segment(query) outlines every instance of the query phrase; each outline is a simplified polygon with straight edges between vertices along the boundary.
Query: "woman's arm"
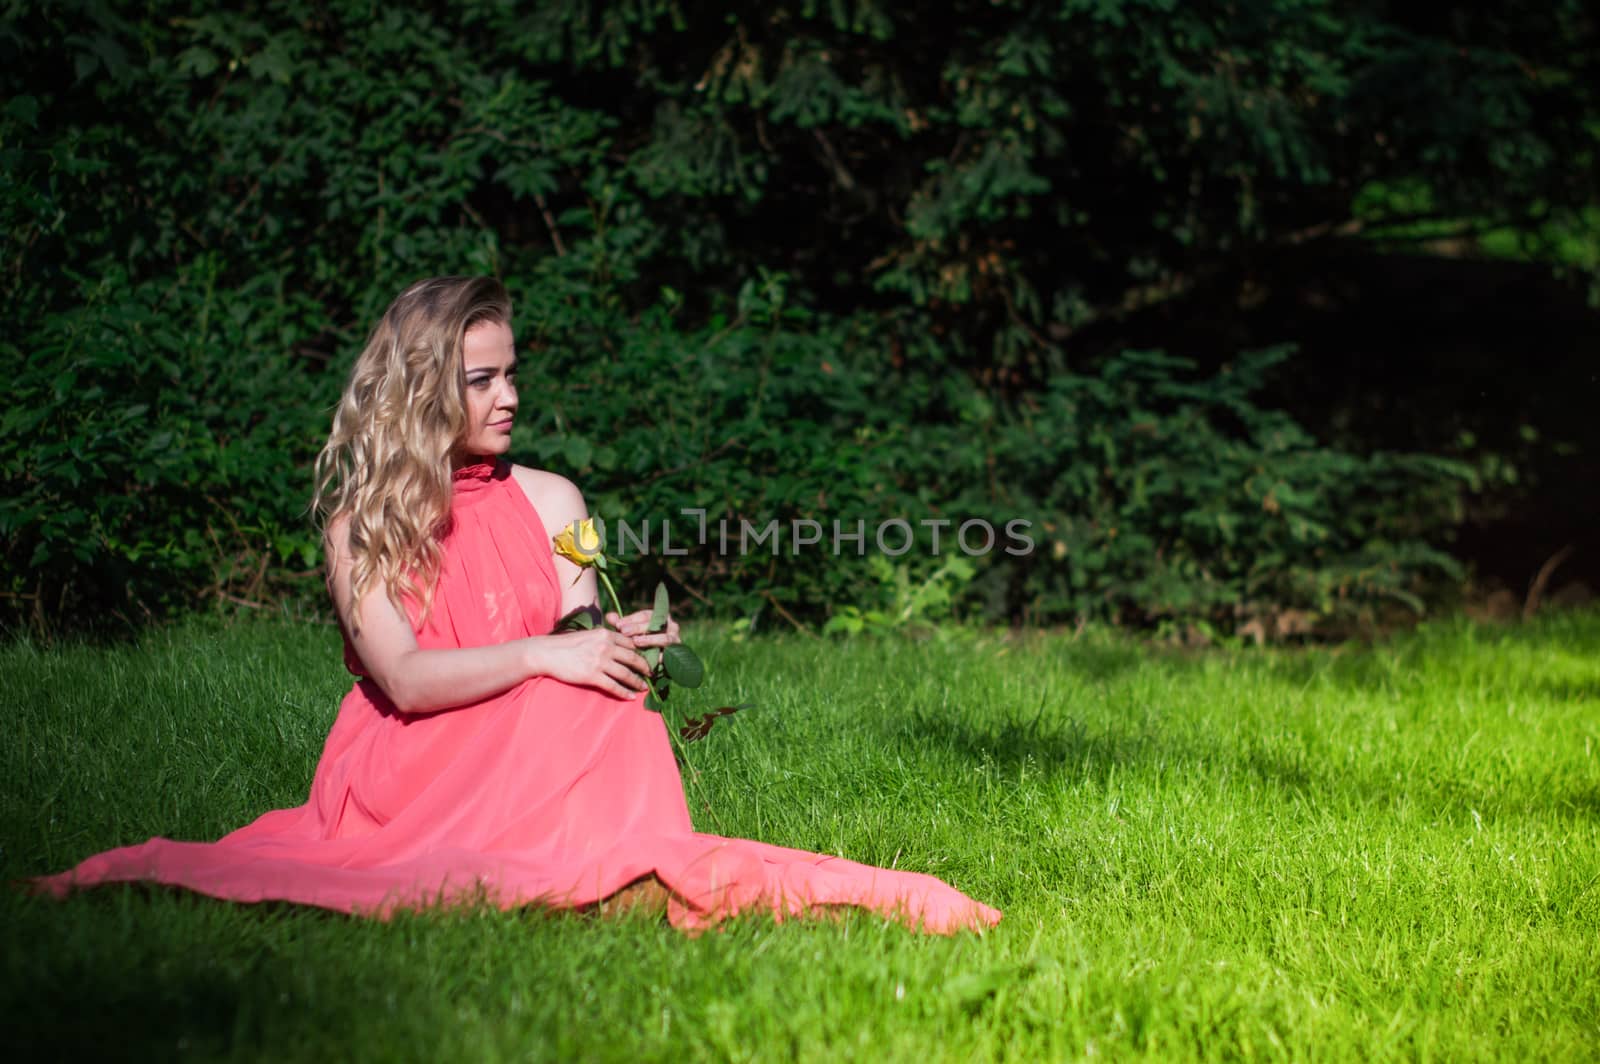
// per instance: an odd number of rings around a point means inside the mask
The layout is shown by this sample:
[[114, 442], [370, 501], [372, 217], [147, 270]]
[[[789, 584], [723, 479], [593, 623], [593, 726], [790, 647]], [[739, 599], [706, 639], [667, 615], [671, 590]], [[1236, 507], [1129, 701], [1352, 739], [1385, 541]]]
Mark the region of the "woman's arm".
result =
[[[589, 517], [585, 503], [576, 485], [556, 474], [514, 464], [513, 475], [551, 536]], [[560, 615], [564, 617], [575, 610], [596, 607], [598, 596], [597, 580], [592, 569], [578, 566], [553, 552], [555, 567], [563, 598]], [[647, 609], [624, 616], [611, 612], [603, 612], [604, 620], [632, 639], [633, 648], [641, 649], [651, 646], [663, 646], [681, 641], [677, 622], [669, 620], [666, 631], [654, 634], [648, 633], [651, 610]], [[603, 611], [597, 608], [595, 612], [598, 620]]]
[[486, 699], [534, 676], [545, 675], [571, 683], [591, 686], [619, 698], [630, 698], [646, 688], [641, 674], [647, 669], [631, 638], [605, 628], [520, 639], [483, 647], [426, 650], [419, 648], [408, 619], [394, 605], [381, 585], [370, 588], [361, 601], [359, 633], [349, 612], [353, 560], [348, 549], [348, 521], [335, 519], [326, 531], [325, 546], [334, 560], [328, 586], [336, 607], [363, 667], [402, 713], [429, 713]]
[[[578, 488], [561, 475], [513, 464], [513, 477], [535, 511], [549, 536], [554, 537], [564, 529], [588, 518], [586, 505]], [[556, 555], [550, 543], [551, 551], [562, 598], [559, 616], [565, 617], [575, 610], [595, 606], [598, 599], [598, 583], [592, 568], [578, 566], [566, 558]]]

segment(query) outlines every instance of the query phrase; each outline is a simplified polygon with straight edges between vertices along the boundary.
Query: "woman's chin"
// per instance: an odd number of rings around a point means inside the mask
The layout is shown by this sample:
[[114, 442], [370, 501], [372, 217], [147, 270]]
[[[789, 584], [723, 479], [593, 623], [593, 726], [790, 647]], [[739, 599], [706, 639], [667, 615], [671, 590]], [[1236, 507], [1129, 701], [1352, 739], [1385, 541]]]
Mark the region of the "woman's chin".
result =
[[477, 437], [467, 443], [466, 448], [470, 453], [480, 455], [504, 455], [510, 448], [510, 432], [491, 431]]

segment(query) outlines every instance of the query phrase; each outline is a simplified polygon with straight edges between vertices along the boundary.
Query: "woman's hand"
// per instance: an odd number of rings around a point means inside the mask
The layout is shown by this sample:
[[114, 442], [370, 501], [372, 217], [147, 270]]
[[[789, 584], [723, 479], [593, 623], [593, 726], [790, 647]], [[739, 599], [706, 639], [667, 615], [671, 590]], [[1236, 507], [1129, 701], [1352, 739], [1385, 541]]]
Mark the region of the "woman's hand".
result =
[[669, 618], [665, 630], [659, 633], [648, 633], [652, 611], [647, 609], [623, 616], [614, 612], [606, 614], [605, 621], [622, 634], [632, 639], [632, 645], [639, 649], [651, 647], [662, 647], [681, 642], [679, 625]]
[[535, 667], [535, 672], [569, 683], [593, 687], [620, 699], [629, 699], [646, 690], [647, 663], [635, 649], [636, 641], [625, 633], [602, 627], [545, 636], [539, 642], [539, 658]]

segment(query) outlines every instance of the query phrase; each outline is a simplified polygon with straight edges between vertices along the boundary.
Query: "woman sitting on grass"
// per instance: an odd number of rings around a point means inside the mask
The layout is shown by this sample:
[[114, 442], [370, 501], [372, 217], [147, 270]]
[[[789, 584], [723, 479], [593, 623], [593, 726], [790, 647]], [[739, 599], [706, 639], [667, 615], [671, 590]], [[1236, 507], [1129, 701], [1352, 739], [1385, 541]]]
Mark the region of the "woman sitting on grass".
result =
[[937, 933], [993, 925], [1001, 915], [928, 875], [873, 868], [842, 859], [694, 831], [663, 719], [643, 705], [645, 663], [639, 649], [677, 641], [677, 625], [649, 635], [648, 612], [606, 618], [615, 627], [552, 634], [559, 617], [597, 603], [595, 576], [554, 553], [551, 533], [586, 518], [583, 498], [565, 478], [503, 461], [519, 402], [509, 300], [499, 282], [485, 278], [434, 278], [411, 285], [389, 307], [355, 365], [318, 463], [317, 513], [324, 518], [329, 588], [345, 635], [345, 664], [358, 679], [341, 706], [314, 775], [306, 805], [272, 812], [212, 844], [155, 840], [91, 857], [71, 871], [39, 881], [55, 893], [107, 881], [156, 881], [240, 901], [275, 899], [372, 914], [480, 897], [502, 906], [584, 907], [621, 894], [663, 900], [672, 923], [692, 930], [747, 909], [796, 916], [819, 906], [860, 905]]

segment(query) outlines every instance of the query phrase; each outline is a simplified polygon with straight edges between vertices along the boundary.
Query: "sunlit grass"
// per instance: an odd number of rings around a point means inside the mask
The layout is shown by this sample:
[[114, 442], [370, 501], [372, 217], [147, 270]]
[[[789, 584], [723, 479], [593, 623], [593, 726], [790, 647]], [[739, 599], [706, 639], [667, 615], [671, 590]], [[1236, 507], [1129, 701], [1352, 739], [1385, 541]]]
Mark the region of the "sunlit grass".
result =
[[[715, 685], [703, 700], [759, 702], [689, 750], [704, 790], [690, 793], [700, 827], [937, 874], [1007, 913], [987, 937], [919, 938], [864, 914], [833, 925], [743, 920], [693, 939], [650, 919], [475, 911], [404, 916], [386, 924], [285, 906], [236, 906], [167, 890], [108, 887], [60, 903], [4, 892], [4, 991], [9, 1042], [58, 1056], [96, 1046], [120, 1056], [530, 1059], [1038, 1059], [1083, 1058], [1594, 1059], [1600, 1040], [1600, 616], [1581, 614], [1514, 629], [1441, 624], [1377, 647], [1177, 654], [1109, 637], [953, 635], [922, 641], [697, 638]], [[300, 803], [334, 707], [346, 687], [333, 630], [309, 625], [209, 624], [149, 635], [136, 648], [0, 648], [6, 742], [0, 755], [0, 862], [7, 879], [59, 869], [96, 850], [149, 837], [214, 838], [270, 807]]]

